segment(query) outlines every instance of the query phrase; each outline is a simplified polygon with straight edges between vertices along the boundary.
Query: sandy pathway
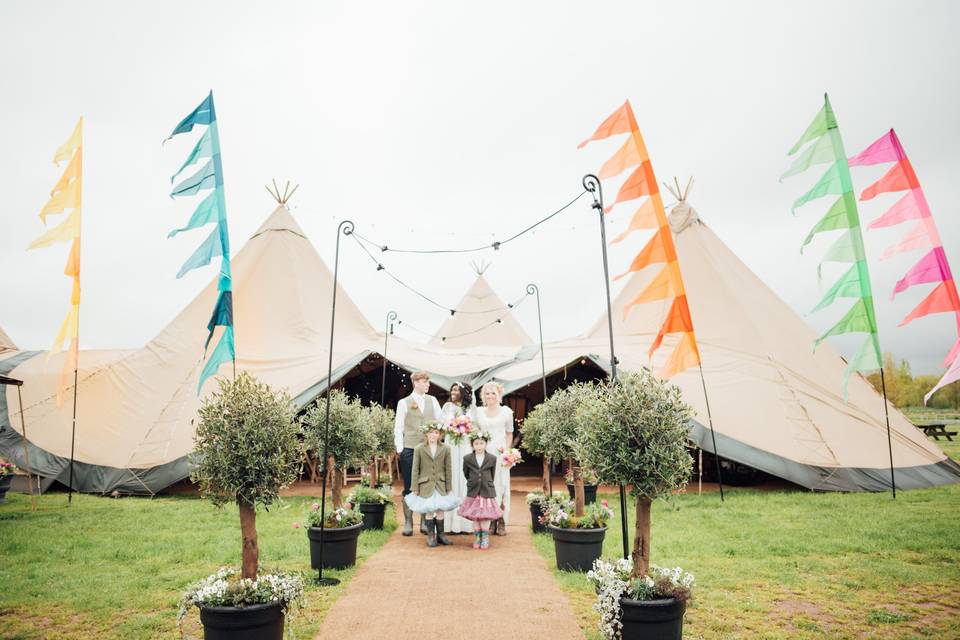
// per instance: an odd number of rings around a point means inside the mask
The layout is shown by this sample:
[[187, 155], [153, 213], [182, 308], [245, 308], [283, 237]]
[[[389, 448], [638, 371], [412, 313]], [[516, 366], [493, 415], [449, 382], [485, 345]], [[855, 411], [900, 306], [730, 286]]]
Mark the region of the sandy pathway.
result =
[[[414, 537], [402, 537], [399, 528], [388, 542], [362, 566], [328, 613], [317, 639], [341, 638], [409, 640], [453, 640], [483, 637], [499, 640], [546, 638], [561, 640], [583, 638], [566, 598], [533, 545], [524, 493], [513, 491], [511, 513], [514, 518], [505, 537], [492, 536], [490, 550], [478, 551], [471, 549], [473, 535], [449, 536], [455, 545], [430, 549], [425, 546], [425, 537], [415, 530]], [[485, 631], [479, 632], [474, 622], [478, 605], [484, 610]]]

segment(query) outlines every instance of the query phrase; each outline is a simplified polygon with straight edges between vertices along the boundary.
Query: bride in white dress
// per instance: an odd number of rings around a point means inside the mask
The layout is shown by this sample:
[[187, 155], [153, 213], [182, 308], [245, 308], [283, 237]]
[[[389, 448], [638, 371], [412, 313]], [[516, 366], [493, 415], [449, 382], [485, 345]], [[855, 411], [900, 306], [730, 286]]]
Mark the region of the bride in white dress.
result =
[[[502, 397], [502, 386], [494, 382], [488, 382], [482, 386], [482, 398], [483, 406], [476, 411], [476, 418], [481, 430], [491, 432], [491, 442], [486, 451], [498, 456], [497, 476], [495, 480], [496, 484], [496, 499], [503, 511], [503, 520], [505, 524], [509, 524], [510, 503], [510, 471], [502, 466], [503, 454], [497, 450], [501, 447], [508, 449], [513, 447], [514, 435], [514, 417], [511, 408], [501, 405]], [[505, 535], [505, 531], [498, 530], [497, 535]]]
[[[442, 415], [444, 420], [448, 420], [453, 417], [466, 414], [470, 417], [471, 421], [476, 421], [476, 408], [473, 403], [473, 392], [469, 385], [459, 382], [455, 382], [450, 389], [450, 398], [442, 408]], [[463, 474], [463, 456], [471, 452], [471, 445], [469, 439], [465, 437], [460, 444], [455, 444], [448, 435], [445, 442], [451, 449], [452, 470], [453, 474], [452, 485], [452, 493], [462, 500], [466, 498], [467, 490], [466, 480]], [[472, 533], [474, 529], [474, 523], [458, 515], [457, 509], [445, 513], [443, 522], [445, 533]]]

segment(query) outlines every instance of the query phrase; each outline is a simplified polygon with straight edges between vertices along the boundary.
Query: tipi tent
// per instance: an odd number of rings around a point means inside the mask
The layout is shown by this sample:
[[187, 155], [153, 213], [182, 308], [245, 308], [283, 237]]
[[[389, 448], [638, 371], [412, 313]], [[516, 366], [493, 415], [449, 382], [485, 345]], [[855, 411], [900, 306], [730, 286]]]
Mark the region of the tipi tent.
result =
[[[80, 491], [152, 493], [190, 475], [186, 456], [193, 447], [194, 421], [200, 402], [197, 391], [208, 318], [217, 292], [214, 280], [144, 348], [130, 351], [87, 351], [81, 352], [78, 390], [79, 406], [75, 456], [74, 487]], [[329, 339], [329, 308], [334, 282], [330, 271], [286, 208], [280, 205], [233, 259], [234, 315], [237, 344], [237, 370], [245, 370], [274, 387], [287, 389], [300, 407], [314, 399], [326, 388]], [[33, 471], [46, 478], [68, 482], [72, 404], [56, 405], [56, 394], [63, 354], [47, 359], [44, 351], [0, 353], [0, 373], [26, 380], [22, 388]], [[440, 383], [456, 378], [467, 378], [512, 356], [513, 350], [478, 349], [442, 350], [394, 338], [390, 346], [391, 360], [410, 370], [424, 369], [436, 374]], [[340, 379], [383, 344], [383, 336], [372, 328], [344, 290], [338, 287], [333, 382]], [[14, 416], [15, 395], [0, 392], [0, 455], [18, 459], [24, 447]], [[217, 388], [214, 380], [206, 381], [203, 394]], [[231, 367], [223, 365], [219, 373], [229, 376]]]
[[[749, 269], [703, 222], [685, 201], [672, 210], [670, 219], [699, 344], [720, 455], [815, 490], [876, 491], [889, 489], [889, 458], [882, 397], [859, 375], [850, 380], [848, 401], [842, 397], [841, 380], [846, 363], [826, 342], [813, 352], [814, 331]], [[930, 487], [960, 481], [960, 468], [894, 408], [890, 407], [894, 463], [898, 488]], [[648, 365], [647, 353], [667, 310], [658, 302], [625, 308], [649, 284], [654, 272], [633, 273], [613, 303], [616, 352], [622, 368], [636, 371]], [[584, 357], [608, 368], [607, 318], [605, 313], [583, 337], [547, 346], [545, 352], [548, 370], [555, 370]], [[692, 437], [705, 451], [713, 452], [699, 371], [692, 368], [672, 378], [697, 413]], [[492, 373], [510, 391], [538, 379], [541, 364], [534, 351], [529, 360], [515, 363]], [[655, 354], [651, 367], [657, 371], [674, 345], [669, 338]]]
[[533, 342], [511, 313], [512, 308], [499, 297], [483, 276], [483, 269], [478, 269], [477, 278], [454, 309], [454, 314], [444, 322], [429, 342], [431, 346], [442, 346], [450, 349], [500, 347], [516, 348]]

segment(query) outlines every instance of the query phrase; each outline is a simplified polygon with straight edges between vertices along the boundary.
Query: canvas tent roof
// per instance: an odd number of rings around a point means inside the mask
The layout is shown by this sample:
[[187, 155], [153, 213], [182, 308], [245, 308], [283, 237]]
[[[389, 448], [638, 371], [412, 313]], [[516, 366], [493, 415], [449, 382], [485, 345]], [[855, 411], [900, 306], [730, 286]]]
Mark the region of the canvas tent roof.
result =
[[6, 333], [0, 328], [0, 352], [16, 350], [17, 348], [16, 346]]
[[[827, 342], [813, 352], [814, 331], [768, 287], [703, 223], [685, 202], [672, 211], [670, 219], [699, 344], [720, 455], [816, 490], [883, 490], [889, 488], [889, 459], [882, 397], [859, 375], [850, 380], [848, 402], [842, 397], [841, 380], [846, 363]], [[893, 456], [899, 488], [924, 487], [960, 481], [960, 468], [893, 407], [889, 408], [893, 440]], [[652, 279], [655, 269], [633, 274], [613, 302], [616, 354], [623, 370], [638, 370], [650, 364], [646, 355], [666, 310], [661, 302], [635, 306], [624, 319], [622, 310]], [[610, 364], [606, 314], [582, 337], [545, 347], [547, 370], [555, 370], [585, 355], [606, 368]], [[693, 436], [705, 451], [714, 451], [708, 434], [705, 402], [698, 369], [689, 369], [671, 379], [683, 390], [685, 400], [695, 408], [697, 424]], [[509, 391], [539, 378], [540, 366], [535, 349], [528, 354], [531, 359], [506, 366], [493, 374]], [[652, 369], [660, 367], [675, 343], [668, 337], [653, 358]]]
[[519, 347], [533, 342], [510, 312], [511, 308], [500, 298], [480, 272], [472, 285], [454, 309], [456, 313], [444, 322], [429, 342], [430, 345], [450, 348], [489, 347]]

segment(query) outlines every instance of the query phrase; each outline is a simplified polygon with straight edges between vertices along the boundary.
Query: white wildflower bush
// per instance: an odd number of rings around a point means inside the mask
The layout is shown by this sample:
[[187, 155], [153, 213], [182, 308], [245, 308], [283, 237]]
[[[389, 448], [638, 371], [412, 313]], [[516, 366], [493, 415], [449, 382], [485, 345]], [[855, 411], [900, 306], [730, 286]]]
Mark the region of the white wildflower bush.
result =
[[675, 598], [685, 604], [692, 600], [696, 577], [679, 567], [663, 568], [651, 565], [647, 574], [638, 578], [631, 577], [633, 566], [632, 560], [622, 558], [612, 561], [601, 559], [595, 561], [592, 570], [587, 573], [587, 577], [597, 592], [597, 600], [592, 607], [601, 615], [597, 626], [607, 640], [619, 640], [621, 636], [621, 598], [626, 597], [638, 600], [651, 600], [669, 598]]
[[279, 602], [285, 615], [293, 609], [297, 609], [303, 605], [304, 581], [301, 574], [293, 572], [275, 572], [258, 575], [256, 579], [241, 578], [237, 569], [229, 567], [222, 567], [215, 573], [197, 582], [185, 591], [180, 601], [177, 623], [182, 632], [182, 622], [193, 606], [219, 606], [242, 607], [273, 602]]

